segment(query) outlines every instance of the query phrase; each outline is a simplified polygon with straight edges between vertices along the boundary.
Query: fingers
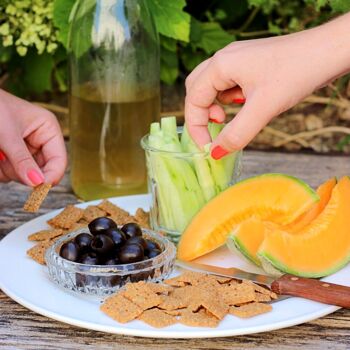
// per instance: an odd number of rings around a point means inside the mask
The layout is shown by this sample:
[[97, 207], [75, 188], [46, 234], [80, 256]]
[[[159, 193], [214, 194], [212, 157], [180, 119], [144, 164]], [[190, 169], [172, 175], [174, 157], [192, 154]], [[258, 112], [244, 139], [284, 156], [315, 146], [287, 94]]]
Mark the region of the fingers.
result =
[[[205, 64], [203, 66], [200, 72], [196, 74], [195, 78], [188, 83], [187, 86], [185, 102], [185, 118], [189, 132], [196, 143], [201, 147], [210, 142], [210, 136], [207, 129], [207, 126], [210, 115], [210, 108], [213, 104], [219, 91], [223, 91], [231, 88], [236, 85], [229, 72], [227, 72], [225, 67], [230, 63], [224, 53], [219, 55], [216, 55]], [[221, 111], [218, 112], [222, 115]]]
[[226, 116], [224, 109], [219, 105], [215, 104], [214, 104], [209, 107], [209, 121], [220, 124], [224, 123]]
[[245, 97], [240, 87], [236, 85], [236, 87], [223, 91], [218, 93], [217, 98], [218, 101], [223, 104], [242, 103], [246, 102], [245, 101]]
[[240, 111], [232, 121], [228, 123], [212, 144], [211, 153], [214, 159], [219, 159], [230, 152], [243, 149], [277, 113], [273, 108], [266, 104], [266, 100], [261, 96], [251, 96], [247, 101]]
[[67, 156], [63, 138], [60, 127], [54, 115], [46, 110], [41, 109], [38, 117], [41, 117], [43, 121], [36, 130], [32, 131], [32, 133], [26, 137], [26, 141], [32, 148], [41, 150], [36, 155], [36, 159], [42, 170], [46, 182], [55, 185], [60, 181], [64, 174], [67, 163]]
[[44, 177], [39, 167], [33, 158], [24, 141], [21, 137], [14, 129], [10, 129], [9, 131], [0, 135], [0, 146], [5, 155], [7, 160], [3, 161], [1, 168], [6, 177], [11, 176], [11, 179], [16, 180], [18, 179], [25, 184], [31, 186], [35, 186], [44, 182]]

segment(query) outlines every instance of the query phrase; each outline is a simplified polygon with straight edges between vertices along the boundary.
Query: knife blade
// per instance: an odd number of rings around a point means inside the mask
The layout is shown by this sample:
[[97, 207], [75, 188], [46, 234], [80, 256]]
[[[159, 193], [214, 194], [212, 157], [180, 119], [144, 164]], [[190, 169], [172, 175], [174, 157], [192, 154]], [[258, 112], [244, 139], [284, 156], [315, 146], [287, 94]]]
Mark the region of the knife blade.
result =
[[222, 267], [178, 260], [176, 260], [176, 265], [185, 269], [210, 274], [227, 277], [230, 277], [242, 280], [249, 280], [251, 281], [267, 287], [280, 296], [287, 296], [286, 295], [305, 298], [311, 300], [327, 304], [334, 305], [346, 308], [350, 308], [350, 287], [331, 283], [315, 279], [300, 277], [288, 274], [285, 274], [280, 277], [276, 278], [269, 276], [251, 273], [232, 267]]

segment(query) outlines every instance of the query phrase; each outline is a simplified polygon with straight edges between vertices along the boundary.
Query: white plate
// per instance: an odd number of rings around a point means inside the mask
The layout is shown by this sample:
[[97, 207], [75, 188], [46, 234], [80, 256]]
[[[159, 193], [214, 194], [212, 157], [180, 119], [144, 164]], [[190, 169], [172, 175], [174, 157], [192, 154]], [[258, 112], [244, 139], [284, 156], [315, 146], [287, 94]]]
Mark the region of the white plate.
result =
[[[273, 304], [273, 311], [266, 314], [243, 320], [230, 315], [226, 316], [217, 328], [199, 328], [189, 327], [178, 324], [161, 329], [152, 328], [140, 321], [135, 321], [125, 324], [120, 324], [103, 314], [99, 309], [99, 301], [73, 295], [62, 290], [49, 281], [46, 268], [36, 263], [26, 256], [26, 252], [33, 244], [27, 240], [29, 234], [47, 227], [46, 221], [59, 212], [55, 211], [37, 218], [21, 226], [10, 233], [0, 242], [0, 287], [7, 295], [22, 305], [38, 313], [56, 320], [84, 328], [111, 333], [136, 336], [162, 338], [201, 338], [230, 336], [261, 332], [292, 326], [315, 319], [336, 311], [337, 307], [327, 305], [298, 298], [290, 298]], [[149, 208], [149, 197], [145, 195], [114, 198], [110, 200], [133, 213], [138, 207]], [[253, 272], [254, 268], [228, 254], [222, 249], [220, 254], [215, 253], [201, 260], [224, 266], [233, 264], [237, 267], [249, 267]], [[324, 280], [350, 286], [350, 265]], [[84, 208], [92, 202], [78, 205]]]

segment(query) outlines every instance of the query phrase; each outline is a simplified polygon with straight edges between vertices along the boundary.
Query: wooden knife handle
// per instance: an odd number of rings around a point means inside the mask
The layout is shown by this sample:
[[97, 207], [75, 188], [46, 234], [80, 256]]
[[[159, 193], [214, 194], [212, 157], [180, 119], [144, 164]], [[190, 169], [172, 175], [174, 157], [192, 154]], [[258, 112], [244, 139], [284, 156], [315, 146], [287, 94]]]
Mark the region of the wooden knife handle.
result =
[[294, 276], [292, 275], [286, 274], [273, 282], [271, 286], [272, 291], [278, 294], [284, 295], [288, 295], [305, 298], [327, 304], [336, 305], [345, 308], [350, 308], [350, 287], [343, 286], [314, 279], [304, 278]]

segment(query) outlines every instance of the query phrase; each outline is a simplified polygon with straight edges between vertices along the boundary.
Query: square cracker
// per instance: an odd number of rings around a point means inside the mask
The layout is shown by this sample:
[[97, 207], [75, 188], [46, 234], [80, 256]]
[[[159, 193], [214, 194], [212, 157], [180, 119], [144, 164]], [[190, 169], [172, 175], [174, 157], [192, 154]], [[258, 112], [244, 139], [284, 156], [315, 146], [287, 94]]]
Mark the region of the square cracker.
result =
[[220, 320], [215, 317], [209, 313], [204, 309], [201, 309], [196, 312], [192, 312], [192, 311], [187, 309], [183, 311], [182, 310], [181, 315], [179, 321], [182, 324], [192, 327], [209, 327], [213, 328], [217, 327], [220, 321]]
[[257, 302], [253, 302], [251, 303], [246, 304], [239, 306], [231, 306], [229, 310], [229, 313], [238, 317], [243, 318], [248, 318], [259, 315], [265, 313], [266, 313], [272, 310], [272, 306], [269, 304], [261, 303]]
[[37, 212], [48, 193], [51, 188], [51, 184], [46, 184], [44, 183], [34, 187], [27, 200], [23, 208], [25, 211], [34, 213]]
[[138, 208], [134, 216], [135, 221], [142, 227], [145, 228], [150, 228], [149, 217], [149, 213], [145, 211], [141, 208]]
[[45, 255], [47, 248], [49, 248], [53, 243], [53, 241], [42, 241], [31, 248], [27, 251], [27, 255], [39, 264], [44, 265], [46, 264], [45, 259]]
[[161, 328], [169, 326], [174, 324], [178, 322], [177, 321], [176, 317], [156, 308], [152, 309], [146, 310], [137, 318], [139, 319], [153, 327], [157, 328]]
[[136, 283], [129, 283], [125, 286], [124, 297], [128, 299], [140, 307], [144, 310], [157, 306], [162, 302], [162, 298], [156, 293], [151, 289], [145, 281], [141, 281]]
[[34, 233], [28, 236], [28, 240], [31, 241], [41, 241], [50, 240], [56, 237], [63, 235], [64, 231], [61, 229], [53, 229], [49, 230], [42, 230]]
[[84, 210], [74, 206], [75, 205], [69, 205], [62, 210], [58, 215], [48, 221], [48, 224], [54, 228], [69, 229], [83, 217]]
[[126, 323], [135, 319], [143, 312], [143, 309], [138, 306], [126, 298], [124, 297], [123, 293], [118, 293], [111, 296], [104, 301], [100, 308], [102, 312], [103, 312], [110, 317], [115, 320], [121, 323]]
[[91, 205], [84, 209], [83, 218], [88, 223], [97, 218], [106, 216], [106, 211], [105, 211], [101, 209], [97, 206], [93, 206]]
[[220, 288], [220, 295], [223, 301], [228, 305], [235, 305], [250, 302], [255, 301], [256, 296], [255, 294], [254, 287], [251, 285], [240, 283], [242, 284], [230, 285], [222, 285]]

